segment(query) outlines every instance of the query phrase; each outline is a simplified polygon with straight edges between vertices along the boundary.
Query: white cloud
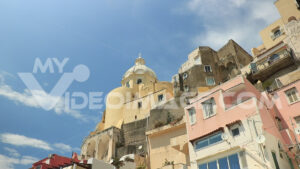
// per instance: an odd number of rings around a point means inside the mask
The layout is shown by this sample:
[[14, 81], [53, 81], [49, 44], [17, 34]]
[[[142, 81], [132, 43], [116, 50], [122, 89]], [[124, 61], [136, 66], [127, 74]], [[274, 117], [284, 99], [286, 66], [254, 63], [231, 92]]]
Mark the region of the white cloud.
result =
[[72, 147], [68, 145], [61, 143], [57, 143], [53, 145], [54, 147], [64, 152], [71, 152], [72, 151]]
[[18, 164], [19, 163], [19, 159], [15, 158], [8, 157], [1, 154], [0, 155], [0, 164], [1, 168], [8, 169], [13, 169], [14, 164]]
[[[1, 134], [0, 135], [0, 141], [3, 143], [10, 144], [15, 146], [26, 147], [31, 147], [49, 151], [58, 151], [63, 153], [68, 152], [81, 150], [78, 148], [73, 148], [69, 145], [63, 143], [59, 143], [51, 144], [45, 141], [39, 139], [27, 137], [27, 136], [9, 133], [3, 133]], [[4, 149], [8, 152], [10, 156], [17, 157], [21, 156], [20, 155], [15, 149], [6, 147]]]
[[5, 150], [8, 151], [9, 155], [15, 157], [19, 157], [20, 155], [17, 150], [13, 149], [14, 148], [4, 147]]
[[86, 121], [86, 117], [84, 116], [78, 111], [70, 109], [66, 106], [65, 105], [65, 101], [63, 97], [59, 97], [50, 95], [48, 94], [44, 91], [38, 90], [34, 90], [30, 92], [28, 89], [25, 89], [24, 92], [18, 92], [14, 90], [8, 85], [4, 83], [4, 74], [0, 73], [0, 96], [3, 96], [17, 103], [20, 103], [27, 106], [37, 108], [43, 108], [39, 105], [49, 105], [57, 102], [53, 109], [57, 114], [61, 114], [64, 113], [81, 120]]
[[22, 135], [7, 133], [2, 133], [4, 134], [0, 134], [0, 138], [1, 142], [17, 146], [32, 147], [47, 150], [52, 150], [51, 146], [46, 142], [45, 141], [33, 138], [30, 138]]
[[22, 156], [21, 158], [11, 157], [10, 157], [0, 154], [0, 164], [1, 168], [9, 169], [13, 169], [15, 164], [24, 165], [28, 165], [38, 161], [40, 160], [36, 158], [31, 156]]
[[190, 0], [186, 5], [187, 12], [191, 12], [196, 15], [199, 22], [205, 29], [200, 30], [199, 33], [192, 38], [193, 45], [202, 45], [209, 46], [217, 50], [225, 44], [229, 39], [233, 39], [249, 52], [251, 48], [260, 45], [261, 41], [259, 33], [262, 29], [279, 18], [279, 15], [274, 4], [274, 0], [253, 0], [249, 1], [243, 0], [226, 0], [222, 1], [218, 0]]
[[28, 165], [28, 164], [32, 164], [40, 160], [40, 159], [30, 156], [22, 156], [22, 158], [20, 160], [19, 164]]

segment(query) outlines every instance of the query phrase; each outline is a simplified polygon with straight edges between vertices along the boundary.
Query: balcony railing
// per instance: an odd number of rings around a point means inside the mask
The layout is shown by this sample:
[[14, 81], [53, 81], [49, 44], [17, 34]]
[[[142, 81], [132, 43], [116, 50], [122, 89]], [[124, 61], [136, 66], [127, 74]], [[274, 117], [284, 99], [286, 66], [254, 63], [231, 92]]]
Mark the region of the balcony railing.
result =
[[286, 49], [285, 49], [280, 52], [261, 59], [251, 64], [251, 68], [253, 75], [253, 77], [254, 79], [263, 81], [267, 79], [270, 76], [280, 70], [292, 64], [293, 64], [293, 58], [290, 52]]

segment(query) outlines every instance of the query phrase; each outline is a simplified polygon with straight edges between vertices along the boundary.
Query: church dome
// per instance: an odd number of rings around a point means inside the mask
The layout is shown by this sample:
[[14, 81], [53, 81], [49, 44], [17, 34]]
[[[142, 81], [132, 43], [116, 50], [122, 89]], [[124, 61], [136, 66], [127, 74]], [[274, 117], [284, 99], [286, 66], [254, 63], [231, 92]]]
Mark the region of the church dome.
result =
[[148, 74], [156, 79], [157, 79], [155, 72], [151, 69], [149, 67], [145, 66], [145, 62], [143, 58], [139, 56], [136, 60], [135, 63], [135, 65], [131, 67], [131, 68], [127, 70], [125, 74], [123, 75], [123, 79], [125, 79], [131, 75], [134, 74]]

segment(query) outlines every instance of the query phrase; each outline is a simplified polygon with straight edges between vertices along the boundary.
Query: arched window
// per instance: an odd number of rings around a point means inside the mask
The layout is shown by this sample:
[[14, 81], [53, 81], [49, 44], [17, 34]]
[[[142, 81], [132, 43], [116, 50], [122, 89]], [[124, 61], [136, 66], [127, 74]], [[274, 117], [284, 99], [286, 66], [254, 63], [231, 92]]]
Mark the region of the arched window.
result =
[[141, 84], [142, 83], [142, 79], [137, 79], [137, 84]]

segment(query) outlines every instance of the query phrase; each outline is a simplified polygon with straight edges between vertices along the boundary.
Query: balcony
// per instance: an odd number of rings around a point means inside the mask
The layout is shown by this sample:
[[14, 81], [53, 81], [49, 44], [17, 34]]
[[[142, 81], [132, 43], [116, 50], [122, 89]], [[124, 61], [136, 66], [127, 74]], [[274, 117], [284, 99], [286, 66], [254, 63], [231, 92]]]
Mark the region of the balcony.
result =
[[290, 52], [286, 49], [285, 49], [279, 52], [260, 59], [254, 63], [251, 64], [252, 76], [252, 78], [258, 80], [263, 81], [267, 80], [270, 76], [283, 69], [295, 63], [292, 56]]

